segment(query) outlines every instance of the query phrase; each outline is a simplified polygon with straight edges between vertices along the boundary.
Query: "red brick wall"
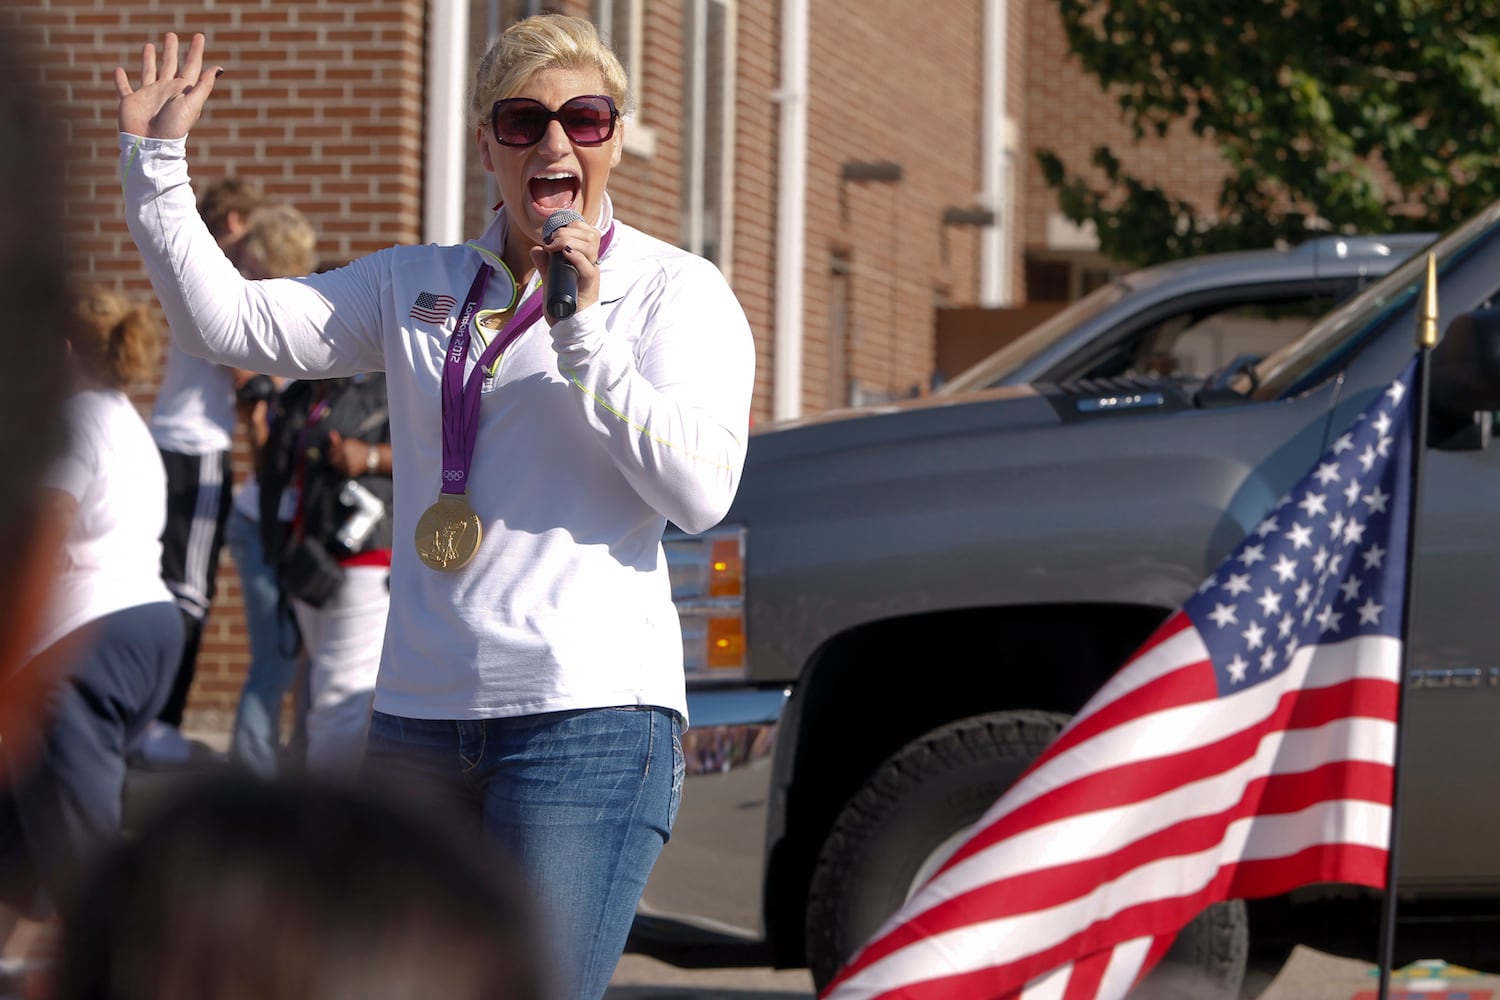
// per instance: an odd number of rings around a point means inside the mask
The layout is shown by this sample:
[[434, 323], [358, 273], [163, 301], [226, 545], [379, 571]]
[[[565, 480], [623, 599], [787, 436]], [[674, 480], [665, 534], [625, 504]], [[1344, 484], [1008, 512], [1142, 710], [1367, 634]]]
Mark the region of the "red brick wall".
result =
[[207, 6], [185, 19], [162, 14], [156, 3], [95, 0], [30, 0], [15, 8], [41, 53], [47, 82], [69, 116], [72, 148], [81, 153], [70, 166], [70, 229], [94, 273], [144, 290], [140, 269], [119, 213], [113, 68], [122, 64], [138, 77], [140, 47], [168, 29], [206, 33], [209, 61], [225, 65], [206, 113], [190, 139], [196, 178], [235, 174], [258, 181], [269, 196], [294, 202], [318, 225], [321, 256], [339, 260], [417, 237], [420, 215], [423, 3], [419, 0], [344, 0], [330, 4], [244, 0]]
[[779, 3], [757, 0], [738, 5], [735, 110], [735, 154], [731, 280], [757, 340], [756, 388], [753, 411], [758, 421], [768, 418], [772, 408], [772, 343], [774, 335], [775, 284], [778, 238], [776, 229], [777, 153], [779, 142], [779, 106], [771, 97], [781, 85]]
[[[934, 365], [934, 305], [942, 299], [971, 303], [976, 293], [977, 240], [972, 229], [942, 226], [942, 211], [949, 206], [971, 207], [979, 182], [979, 83], [982, 64], [982, 4], [945, 5], [942, 17], [933, 17], [929, 7], [900, 0], [827, 0], [812, 5], [808, 120], [810, 151], [807, 182], [803, 409], [813, 411], [845, 402], [834, 397], [830, 369], [843, 346], [830, 340], [834, 309], [832, 263], [835, 252], [848, 256], [852, 297], [847, 374], [872, 392], [899, 395], [927, 388]], [[843, 181], [845, 163], [899, 163], [900, 181]]]

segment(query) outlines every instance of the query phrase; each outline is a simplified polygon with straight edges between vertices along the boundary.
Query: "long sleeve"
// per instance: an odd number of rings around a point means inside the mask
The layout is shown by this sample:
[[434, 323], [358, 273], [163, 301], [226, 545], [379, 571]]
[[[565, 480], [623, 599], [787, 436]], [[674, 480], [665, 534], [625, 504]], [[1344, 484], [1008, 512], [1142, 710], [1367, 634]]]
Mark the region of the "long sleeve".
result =
[[127, 224], [141, 254], [153, 288], [163, 308], [175, 343], [186, 353], [262, 373], [291, 377], [332, 377], [383, 368], [379, 264], [371, 257], [331, 273], [300, 278], [246, 281], [224, 255], [198, 214], [188, 172], [185, 140], [158, 140], [121, 133], [121, 176]]
[[618, 469], [651, 507], [687, 532], [701, 532], [720, 522], [734, 498], [744, 461], [755, 366], [754, 341], [744, 312], [721, 273], [708, 261], [685, 254], [662, 260], [650, 283], [650, 294], [635, 306], [651, 312], [638, 342], [610, 336], [600, 308], [585, 309], [551, 329], [561, 371], [578, 391], [584, 416]]

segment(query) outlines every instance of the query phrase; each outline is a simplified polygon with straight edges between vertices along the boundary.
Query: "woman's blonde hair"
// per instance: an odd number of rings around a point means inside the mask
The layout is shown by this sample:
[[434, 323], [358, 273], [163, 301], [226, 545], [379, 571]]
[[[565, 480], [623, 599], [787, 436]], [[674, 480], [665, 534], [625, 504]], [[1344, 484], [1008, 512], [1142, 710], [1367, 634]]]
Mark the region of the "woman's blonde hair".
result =
[[471, 114], [476, 124], [487, 126], [494, 101], [515, 96], [539, 72], [556, 69], [596, 70], [601, 77], [604, 94], [612, 98], [623, 115], [627, 110], [629, 93], [627, 75], [617, 57], [601, 39], [592, 23], [585, 19], [558, 14], [544, 13], [525, 18], [509, 26], [491, 44], [479, 63], [470, 100]]
[[97, 285], [84, 285], [73, 294], [67, 334], [75, 368], [87, 378], [112, 388], [124, 389], [143, 380], [152, 373], [159, 357], [161, 342], [159, 326], [145, 305], [132, 301], [119, 293]]
[[246, 254], [254, 254], [267, 277], [298, 277], [312, 273], [316, 265], [316, 233], [311, 223], [302, 212], [290, 204], [277, 203], [264, 205], [253, 210], [248, 218], [248, 227], [241, 250], [242, 261]]

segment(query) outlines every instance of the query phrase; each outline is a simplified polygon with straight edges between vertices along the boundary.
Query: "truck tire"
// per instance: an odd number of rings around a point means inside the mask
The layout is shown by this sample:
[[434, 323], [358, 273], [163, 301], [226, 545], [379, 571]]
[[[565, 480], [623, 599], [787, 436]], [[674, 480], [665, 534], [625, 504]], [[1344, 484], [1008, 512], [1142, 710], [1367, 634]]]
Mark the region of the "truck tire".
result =
[[[1040, 711], [1009, 711], [976, 716], [945, 725], [908, 744], [885, 762], [843, 808], [819, 854], [809, 891], [805, 942], [809, 969], [820, 990], [936, 867], [960, 845], [967, 831], [1059, 732], [1069, 717]], [[1248, 947], [1248, 924], [1243, 903], [1237, 900], [1213, 906], [1184, 930], [1158, 969], [1136, 993], [1140, 996], [1176, 996], [1186, 976], [1195, 986], [1181, 996], [1235, 998], [1242, 980]]]

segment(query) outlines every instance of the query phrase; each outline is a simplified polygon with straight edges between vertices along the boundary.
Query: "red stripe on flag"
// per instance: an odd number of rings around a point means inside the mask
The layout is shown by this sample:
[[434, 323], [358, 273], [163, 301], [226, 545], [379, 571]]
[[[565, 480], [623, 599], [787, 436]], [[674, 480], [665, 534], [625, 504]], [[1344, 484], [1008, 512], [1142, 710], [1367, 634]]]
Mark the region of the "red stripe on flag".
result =
[[1096, 994], [1113, 954], [1113, 950], [1094, 952], [1075, 961], [1069, 974], [1067, 985], [1063, 993], [1062, 1000], [1089, 1000]]
[[[979, 921], [987, 922], [1053, 908], [1079, 898], [1146, 862], [1207, 851], [1221, 842], [1228, 827], [1236, 820], [1270, 813], [1272, 804], [1286, 814], [1326, 800], [1330, 791], [1343, 791], [1341, 797], [1390, 805], [1391, 767], [1372, 763], [1349, 762], [1328, 765], [1301, 774], [1279, 775], [1254, 781], [1234, 807], [1222, 812], [1183, 821], [1106, 854], [1064, 865], [1057, 865], [987, 882], [936, 905], [875, 940], [851, 964], [850, 969], [862, 968], [924, 937], [945, 933]], [[1145, 927], [1141, 933], [1160, 933], [1160, 927]], [[1256, 895], [1276, 894], [1280, 890], [1273, 887]]]
[[[1345, 717], [1355, 716], [1395, 722], [1398, 694], [1395, 683], [1360, 678], [1324, 688], [1289, 690], [1278, 702], [1275, 711], [1259, 722], [1210, 745], [1144, 761], [1135, 761], [1089, 773], [985, 823], [941, 868], [939, 875], [1001, 841], [1023, 831], [1063, 819], [1084, 810], [1095, 811], [1154, 797], [1182, 785], [1226, 772], [1253, 756], [1261, 741], [1272, 732], [1312, 729]], [[1112, 727], [1155, 713], [1116, 717]], [[1038, 759], [1038, 766], [1056, 756], [1049, 750]], [[1232, 721], [1233, 710], [1231, 701], [1225, 713]], [[1113, 704], [1099, 713], [1112, 715]]]
[[[1119, 719], [1136, 717], [1180, 705], [1210, 700], [1218, 694], [1207, 659], [1196, 659], [1183, 664], [1176, 670], [1125, 693], [1107, 704], [1112, 707], [1112, 714], [1106, 715], [1091, 712], [1078, 718], [1050, 745], [1046, 754], [1037, 761], [1057, 755], [1117, 725]], [[1179, 611], [1167, 619], [1143, 646], [1142, 650], [1153, 649], [1193, 627], [1187, 615]]]
[[[1150, 935], [1156, 938], [1139, 975], [1142, 979], [1158, 964], [1175, 939], [1177, 932], [1211, 904], [1238, 896], [1231, 890], [1241, 882], [1266, 887], [1272, 896], [1302, 885], [1324, 882], [1371, 885], [1383, 883], [1386, 852], [1356, 845], [1320, 844], [1284, 857], [1225, 865], [1213, 881], [1196, 893], [1133, 905], [1060, 941], [1014, 961], [902, 983], [899, 987], [872, 994], [870, 1000], [972, 1000], [977, 997], [1011, 997], [1028, 983], [1064, 965], [1080, 954], [1112, 950], [1113, 944], [1099, 945], [1099, 941], [1125, 941]], [[824, 996], [857, 973], [855, 964], [846, 967], [820, 995]], [[911, 943], [920, 944], [947, 928], [931, 928]], [[922, 924], [923, 916], [912, 918], [912, 924]], [[860, 961], [860, 970], [870, 964]]]

